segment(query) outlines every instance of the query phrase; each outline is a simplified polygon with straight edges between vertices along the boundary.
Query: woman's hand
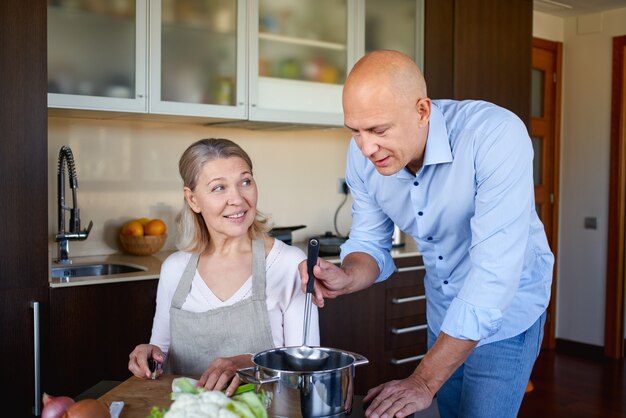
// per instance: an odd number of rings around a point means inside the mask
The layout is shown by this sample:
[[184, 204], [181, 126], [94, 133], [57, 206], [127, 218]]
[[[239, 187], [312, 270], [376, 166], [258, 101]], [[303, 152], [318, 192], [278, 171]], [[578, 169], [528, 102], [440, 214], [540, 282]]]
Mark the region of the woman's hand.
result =
[[[141, 344], [136, 346], [134, 350], [130, 353], [129, 358], [128, 369], [137, 377], [151, 379], [152, 377], [152, 373], [149, 368], [148, 361], [151, 358], [162, 365], [165, 360], [165, 355], [158, 346], [150, 344]], [[161, 368], [156, 370], [155, 375], [156, 378], [163, 374], [163, 370]]]
[[253, 366], [250, 353], [236, 356], [215, 359], [201, 376], [197, 385], [199, 387], [203, 387], [208, 390], [221, 390], [226, 389], [225, 394], [230, 397], [241, 383], [236, 373], [237, 369]]

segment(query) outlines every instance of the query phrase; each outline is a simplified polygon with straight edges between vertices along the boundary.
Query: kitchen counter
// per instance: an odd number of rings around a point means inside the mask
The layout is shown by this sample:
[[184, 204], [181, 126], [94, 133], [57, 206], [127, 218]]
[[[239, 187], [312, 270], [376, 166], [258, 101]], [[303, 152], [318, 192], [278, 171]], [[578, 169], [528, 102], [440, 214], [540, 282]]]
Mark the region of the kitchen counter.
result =
[[[166, 258], [173, 252], [171, 251], [162, 251], [149, 256], [137, 256], [120, 253], [98, 256], [92, 256], [72, 257], [72, 265], [80, 265], [105, 263], [126, 264], [133, 266], [146, 268], [146, 270], [132, 273], [125, 273], [103, 276], [97, 276], [75, 277], [68, 279], [49, 278], [49, 283], [52, 288], [88, 285], [101, 284], [109, 284], [122, 282], [159, 279], [161, 265]], [[54, 267], [64, 267], [62, 265], [52, 262], [49, 271]]]
[[[68, 279], [63, 279], [49, 278], [49, 284], [51, 288], [104, 284], [145, 280], [159, 279], [161, 264], [174, 251], [162, 251], [149, 256], [136, 256], [120, 253], [116, 253], [107, 255], [95, 256], [72, 257], [72, 265], [80, 265], [102, 263], [107, 263], [126, 264], [134, 266], [147, 268], [143, 271], [102, 276], [75, 277]], [[421, 254], [420, 253], [413, 239], [406, 237], [406, 243], [403, 247], [393, 248], [391, 254], [393, 258], [399, 258], [415, 256]], [[297, 242], [292, 245], [302, 249], [306, 254], [307, 248], [307, 242]], [[339, 256], [325, 256], [326, 260], [337, 263], [339, 262]], [[50, 268], [63, 266], [51, 261]]]

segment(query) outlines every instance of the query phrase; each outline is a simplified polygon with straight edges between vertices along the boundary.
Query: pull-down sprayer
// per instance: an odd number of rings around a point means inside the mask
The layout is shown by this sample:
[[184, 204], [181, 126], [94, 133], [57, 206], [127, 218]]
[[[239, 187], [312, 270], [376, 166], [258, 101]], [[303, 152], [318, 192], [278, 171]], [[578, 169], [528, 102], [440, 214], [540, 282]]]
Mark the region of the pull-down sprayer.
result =
[[[58, 242], [58, 256], [57, 263], [66, 264], [70, 264], [69, 253], [69, 240], [85, 240], [88, 236], [93, 224], [92, 220], [86, 229], [81, 232], [80, 212], [77, 203], [77, 197], [76, 190], [78, 186], [77, 181], [74, 158], [71, 150], [69, 146], [62, 146], [59, 155], [58, 162], [57, 185], [58, 231], [54, 239]], [[65, 207], [65, 163], [68, 170], [69, 185], [72, 191], [72, 208]], [[66, 233], [65, 224], [65, 211], [70, 211], [69, 231]]]

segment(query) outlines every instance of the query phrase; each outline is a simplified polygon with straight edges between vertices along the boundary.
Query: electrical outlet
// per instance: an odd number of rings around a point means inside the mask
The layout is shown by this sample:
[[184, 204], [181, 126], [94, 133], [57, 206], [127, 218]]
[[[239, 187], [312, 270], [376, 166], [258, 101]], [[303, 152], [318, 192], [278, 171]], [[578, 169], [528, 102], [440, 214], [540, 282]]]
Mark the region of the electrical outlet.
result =
[[347, 194], [347, 185], [345, 179], [346, 178], [339, 178], [337, 181], [337, 192], [343, 194]]

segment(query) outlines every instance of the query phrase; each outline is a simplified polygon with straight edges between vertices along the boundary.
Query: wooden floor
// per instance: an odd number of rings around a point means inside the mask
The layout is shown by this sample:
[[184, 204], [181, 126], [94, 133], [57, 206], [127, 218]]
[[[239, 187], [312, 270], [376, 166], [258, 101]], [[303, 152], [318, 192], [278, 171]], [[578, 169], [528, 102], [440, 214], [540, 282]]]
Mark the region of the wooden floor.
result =
[[601, 418], [626, 417], [626, 361], [588, 359], [583, 357], [563, 354], [558, 354], [553, 350], [543, 350], [535, 365], [531, 379], [534, 389], [526, 394], [519, 413], [518, 418], [541, 418], [545, 417], [556, 418]]

